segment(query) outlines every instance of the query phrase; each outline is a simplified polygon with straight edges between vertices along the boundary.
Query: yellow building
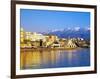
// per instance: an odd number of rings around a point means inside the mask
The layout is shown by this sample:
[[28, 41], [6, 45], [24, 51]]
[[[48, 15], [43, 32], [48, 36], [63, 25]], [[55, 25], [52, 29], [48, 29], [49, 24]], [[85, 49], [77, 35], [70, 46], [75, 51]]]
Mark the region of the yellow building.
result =
[[54, 35], [50, 35], [49, 37], [49, 41], [52, 41], [53, 42], [58, 40], [58, 37]]
[[59, 40], [57, 36], [53, 35], [45, 35], [46, 41], [46, 46], [49, 46], [54, 43], [54, 42]]
[[20, 44], [21, 48], [26, 46], [25, 41], [24, 43], [25, 39], [25, 32], [23, 28], [21, 28], [20, 31]]
[[21, 28], [20, 31], [20, 42], [23, 43], [24, 41], [24, 39], [25, 33], [23, 28]]
[[39, 33], [33, 32], [25, 32], [23, 28], [21, 28], [20, 31], [20, 37], [21, 47], [27, 47], [36, 46], [40, 46], [40, 41], [42, 41], [43, 46], [49, 46], [53, 44], [54, 42], [59, 40], [57, 36], [53, 35], [44, 35]]
[[31, 41], [31, 32], [25, 32], [25, 40]]

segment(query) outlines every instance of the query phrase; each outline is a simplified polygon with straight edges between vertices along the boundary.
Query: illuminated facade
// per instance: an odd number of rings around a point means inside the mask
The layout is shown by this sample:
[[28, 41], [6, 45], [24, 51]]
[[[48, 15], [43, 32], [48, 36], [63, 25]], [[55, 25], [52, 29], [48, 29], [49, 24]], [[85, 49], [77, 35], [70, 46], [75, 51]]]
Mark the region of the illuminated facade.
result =
[[24, 41], [25, 33], [23, 28], [21, 28], [20, 33], [20, 42], [23, 43]]
[[77, 46], [72, 40], [68, 40], [67, 45], [66, 43], [66, 48], [76, 48]]

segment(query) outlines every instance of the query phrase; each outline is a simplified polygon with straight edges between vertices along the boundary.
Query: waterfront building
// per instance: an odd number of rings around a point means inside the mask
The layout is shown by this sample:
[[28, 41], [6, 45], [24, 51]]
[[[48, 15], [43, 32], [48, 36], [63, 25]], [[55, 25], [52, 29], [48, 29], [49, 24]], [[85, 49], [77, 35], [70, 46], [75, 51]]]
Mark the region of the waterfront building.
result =
[[45, 36], [46, 42], [46, 46], [49, 46], [53, 44], [54, 42], [59, 40], [57, 36], [56, 35], [46, 34]]
[[25, 32], [23, 28], [21, 28], [20, 31], [20, 47], [22, 48], [26, 46], [25, 41]]
[[45, 36], [41, 34], [35, 32], [33, 33], [32, 33], [30, 37], [31, 39], [31, 41], [38, 41], [43, 40], [41, 41], [46, 41]]
[[30, 41], [31, 41], [31, 37], [30, 37], [32, 33], [30, 32], [25, 32], [25, 40]]
[[59, 42], [57, 41], [56, 41], [51, 45], [54, 47], [60, 47], [61, 46]]
[[47, 41], [53, 41], [51, 42], [58, 41], [59, 40], [57, 36], [55, 35], [50, 34], [46, 34], [45, 36]]
[[68, 39], [62, 38], [58, 40], [60, 41], [59, 42], [61, 47], [65, 47], [67, 40]]
[[40, 41], [32, 41], [31, 43], [32, 47], [34, 47], [35, 48], [40, 46]]
[[66, 45], [66, 48], [76, 48], [78, 46], [70, 39], [69, 39]]
[[81, 38], [77, 38], [79, 42], [80, 41], [83, 41], [85, 39]]
[[23, 43], [24, 41], [24, 39], [25, 33], [23, 28], [21, 28], [20, 31], [20, 42]]

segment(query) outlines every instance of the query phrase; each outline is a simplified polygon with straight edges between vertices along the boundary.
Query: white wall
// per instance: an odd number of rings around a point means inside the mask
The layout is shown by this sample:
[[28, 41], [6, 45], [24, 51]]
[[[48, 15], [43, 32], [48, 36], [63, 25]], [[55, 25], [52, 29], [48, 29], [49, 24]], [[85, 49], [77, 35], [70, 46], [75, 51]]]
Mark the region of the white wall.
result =
[[[11, 59], [10, 54], [11, 54], [10, 51], [10, 30], [11, 32], [10, 27], [10, 16], [11, 18], [10, 13], [10, 0], [0, 0], [0, 79], [10, 79], [10, 57]], [[99, 51], [100, 47], [99, 49], [100, 45], [100, 38], [99, 33], [100, 35], [99, 31], [100, 27], [100, 21], [99, 23], [100, 19], [100, 1], [98, 0], [31, 0], [34, 1], [43, 1], [47, 2], [45, 1], [53, 2], [70, 3], [83, 4], [98, 5], [98, 17], [97, 15], [98, 19], [98, 28], [97, 26], [98, 30], [98, 44], [97, 42], [98, 46], [98, 72], [97, 74], [77, 75], [65, 76], [49, 77], [33, 78], [31, 79], [100, 79], [100, 49]]]

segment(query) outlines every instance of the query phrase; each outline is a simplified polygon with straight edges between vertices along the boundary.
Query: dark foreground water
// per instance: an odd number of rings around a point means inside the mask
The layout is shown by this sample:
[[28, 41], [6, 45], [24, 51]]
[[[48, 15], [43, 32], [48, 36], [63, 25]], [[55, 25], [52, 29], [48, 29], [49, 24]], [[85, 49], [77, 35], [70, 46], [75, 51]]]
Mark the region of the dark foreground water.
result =
[[21, 52], [21, 69], [35, 69], [50, 68], [54, 68], [69, 67], [79, 67], [86, 66], [90, 66], [90, 49], [88, 48], [80, 48], [82, 49], [68, 50], [46, 50], [38, 51], [40, 50], [35, 51], [29, 50], [31, 51], [25, 51]]

